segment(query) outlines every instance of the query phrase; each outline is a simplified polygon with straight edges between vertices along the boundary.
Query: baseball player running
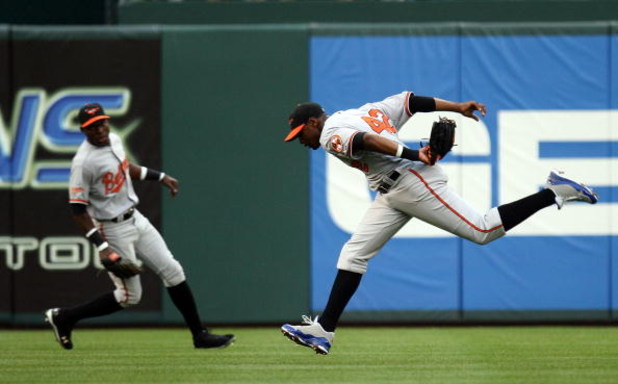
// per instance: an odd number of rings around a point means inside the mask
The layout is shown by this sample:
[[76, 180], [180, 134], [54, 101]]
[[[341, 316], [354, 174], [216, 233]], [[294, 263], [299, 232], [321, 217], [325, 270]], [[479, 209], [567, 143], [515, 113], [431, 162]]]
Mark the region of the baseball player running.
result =
[[[353, 234], [341, 250], [337, 265], [338, 271], [325, 309], [319, 319], [303, 316], [305, 325], [284, 324], [281, 328], [282, 333], [291, 340], [320, 354], [329, 354], [340, 316], [359, 285], [368, 263], [395, 233], [414, 217], [475, 243], [484, 245], [503, 236], [511, 229], [541, 209], [556, 204], [560, 209], [565, 202], [580, 201], [595, 204], [599, 198], [590, 188], [569, 178], [557, 171], [550, 172], [545, 189], [515, 202], [492, 208], [484, 213], [478, 212], [447, 186], [447, 177], [439, 165], [434, 165], [442, 156], [434, 154], [431, 144], [417, 150], [408, 149], [398, 137], [398, 131], [415, 112], [453, 111], [478, 121], [476, 111], [485, 116], [486, 106], [475, 101], [454, 102], [431, 97], [417, 96], [410, 92], [402, 92], [378, 102], [365, 104], [359, 108], [337, 112], [329, 117], [318, 103], [298, 104], [289, 117], [290, 131], [284, 141], [288, 142], [298, 138], [300, 143], [315, 150], [320, 147], [348, 165], [365, 172], [370, 188], [379, 192]], [[433, 126], [454, 125], [453, 121], [442, 119]]]
[[173, 198], [178, 192], [179, 184], [176, 179], [164, 173], [133, 164], [128, 161], [120, 138], [109, 130], [108, 118], [100, 104], [85, 104], [79, 111], [78, 118], [86, 138], [73, 158], [69, 186], [69, 201], [73, 214], [73, 219], [86, 236], [98, 249], [100, 258], [115, 286], [115, 290], [87, 303], [73, 307], [48, 309], [45, 313], [45, 319], [52, 327], [57, 340], [64, 349], [73, 349], [71, 334], [77, 322], [83, 319], [110, 314], [139, 303], [142, 295], [142, 290], [137, 259], [156, 273], [166, 287], [173, 302], [183, 316], [192, 334], [194, 348], [213, 348], [226, 347], [234, 341], [234, 335], [218, 335], [211, 333], [202, 325], [191, 290], [186, 280], [183, 268], [173, 256], [162, 237], [150, 222], [136, 208], [139, 201], [132, 184], [132, 180], [155, 180], [170, 189]]

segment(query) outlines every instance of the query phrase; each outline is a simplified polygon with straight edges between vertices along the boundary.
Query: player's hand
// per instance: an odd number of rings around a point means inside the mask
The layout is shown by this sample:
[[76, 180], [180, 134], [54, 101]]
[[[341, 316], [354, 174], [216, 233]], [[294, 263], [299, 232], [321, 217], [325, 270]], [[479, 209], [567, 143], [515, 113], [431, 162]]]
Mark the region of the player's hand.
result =
[[475, 121], [479, 121], [479, 117], [473, 113], [478, 110], [482, 116], [486, 116], [486, 107], [484, 104], [473, 101], [468, 101], [459, 103], [458, 104], [458, 111], [463, 115], [470, 118], [474, 119]]
[[108, 246], [108, 247], [104, 249], [99, 252], [99, 256], [101, 260], [101, 261], [106, 260], [110, 260], [116, 258], [112, 255], [115, 254], [118, 256], [115, 251], [114, 253], [112, 248]]
[[161, 179], [161, 183], [165, 186], [170, 189], [170, 194], [173, 199], [178, 193], [179, 191], [179, 181], [176, 179], [166, 174], [162, 180]]
[[429, 145], [426, 145], [419, 150], [419, 160], [425, 164], [429, 165], [433, 165], [443, 157], [440, 156], [435, 156], [431, 153], [431, 149]]
[[141, 268], [130, 260], [122, 257], [117, 253], [109, 247], [99, 252], [101, 263], [108, 271], [112, 273], [116, 276], [123, 279], [132, 277], [142, 272]]

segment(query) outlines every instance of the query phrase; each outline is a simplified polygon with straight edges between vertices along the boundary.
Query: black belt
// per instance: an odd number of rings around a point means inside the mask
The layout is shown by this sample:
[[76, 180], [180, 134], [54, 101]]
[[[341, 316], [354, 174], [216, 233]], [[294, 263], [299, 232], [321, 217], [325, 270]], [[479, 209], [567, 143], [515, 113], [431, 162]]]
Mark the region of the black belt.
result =
[[394, 184], [396, 180], [400, 177], [401, 174], [397, 171], [393, 171], [388, 175], [386, 176], [378, 187], [377, 190], [383, 194], [386, 194]]
[[126, 211], [122, 214], [114, 218], [106, 220], [100, 220], [98, 221], [106, 222], [110, 222], [119, 223], [129, 219], [134, 215], [135, 209], [136, 208], [130, 208], [130, 209]]

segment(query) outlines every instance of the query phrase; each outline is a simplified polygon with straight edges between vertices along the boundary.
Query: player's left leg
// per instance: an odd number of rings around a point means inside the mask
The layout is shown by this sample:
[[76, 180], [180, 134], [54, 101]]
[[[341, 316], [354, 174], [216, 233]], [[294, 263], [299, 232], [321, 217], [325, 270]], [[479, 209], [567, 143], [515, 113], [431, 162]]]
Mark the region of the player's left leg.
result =
[[416, 169], [409, 169], [400, 176], [398, 183], [385, 196], [390, 206], [417, 218], [429, 224], [461, 237], [480, 244], [484, 244], [503, 236], [505, 232], [501, 217], [497, 209], [493, 208], [483, 214], [479, 212], [448, 186], [446, 175], [437, 167], [420, 167]]
[[[72, 349], [73, 345], [71, 337], [75, 325], [83, 319], [104, 316], [118, 311], [129, 306], [136, 304], [140, 301], [142, 290], [139, 276], [123, 279], [117, 277], [111, 273], [107, 273], [117, 289], [85, 303], [72, 307], [52, 308], [45, 311], [45, 320], [51, 325], [57, 340], [64, 349]], [[135, 260], [135, 254], [132, 242], [136, 239], [136, 232], [132, 230], [129, 222], [105, 224], [99, 228], [112, 248], [122, 256]]]
[[173, 256], [161, 235], [142, 214], [136, 211], [135, 215], [136, 225], [141, 233], [135, 245], [137, 253], [144, 264], [159, 276], [164, 284], [172, 301], [182, 315], [192, 335], [195, 348], [220, 348], [225, 347], [233, 343], [235, 339], [234, 335], [217, 335], [212, 333], [202, 324], [193, 294], [187, 282], [183, 268]]
[[93, 300], [77, 306], [65, 308], [52, 308], [45, 311], [45, 321], [49, 323], [53, 330], [57, 341], [64, 349], [73, 349], [73, 343], [71, 338], [73, 329], [78, 321], [87, 318], [103, 316], [116, 312], [124, 308], [117, 303], [113, 292], [109, 292]]
[[549, 173], [546, 183], [546, 188], [536, 193], [511, 203], [505, 204], [497, 207], [503, 222], [505, 232], [519, 224], [538, 211], [555, 203], [560, 210], [566, 202], [575, 201], [582, 201], [591, 204], [596, 204], [598, 197], [592, 189], [584, 184], [573, 180], [565, 176], [564, 172], [554, 170]]
[[[416, 170], [410, 170], [397, 187], [388, 194], [389, 201], [393, 206], [430, 224], [461, 237], [479, 244], [486, 244], [503, 236], [508, 231], [542, 209], [557, 203], [560, 208], [563, 201], [583, 201], [593, 204], [597, 201], [596, 195], [585, 185], [563, 177], [556, 180], [552, 180], [553, 171], [548, 180], [547, 188], [517, 201], [492, 208], [484, 213], [480, 213], [448, 186], [445, 178], [437, 177], [438, 173], [428, 172], [426, 175]], [[409, 193], [419, 198], [414, 204], [408, 204], [398, 195]]]

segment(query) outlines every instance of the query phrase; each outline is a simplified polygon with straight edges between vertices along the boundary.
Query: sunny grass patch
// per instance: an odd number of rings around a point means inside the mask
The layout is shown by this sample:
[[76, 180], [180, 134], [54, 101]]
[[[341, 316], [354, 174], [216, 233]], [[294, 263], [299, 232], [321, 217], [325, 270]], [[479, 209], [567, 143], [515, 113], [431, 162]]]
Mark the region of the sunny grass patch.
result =
[[179, 329], [114, 329], [102, 330], [78, 329], [74, 335], [75, 350], [63, 351], [53, 340], [51, 330], [24, 331], [0, 330], [0, 383], [294, 383], [389, 383], [493, 383], [618, 383], [618, 329], [613, 327], [515, 327], [365, 328], [341, 327], [329, 356], [315, 355], [311, 350], [297, 346], [283, 337], [276, 326], [271, 328], [216, 329], [221, 333], [234, 332], [237, 336], [236, 344], [224, 350], [193, 350], [187, 331]]

